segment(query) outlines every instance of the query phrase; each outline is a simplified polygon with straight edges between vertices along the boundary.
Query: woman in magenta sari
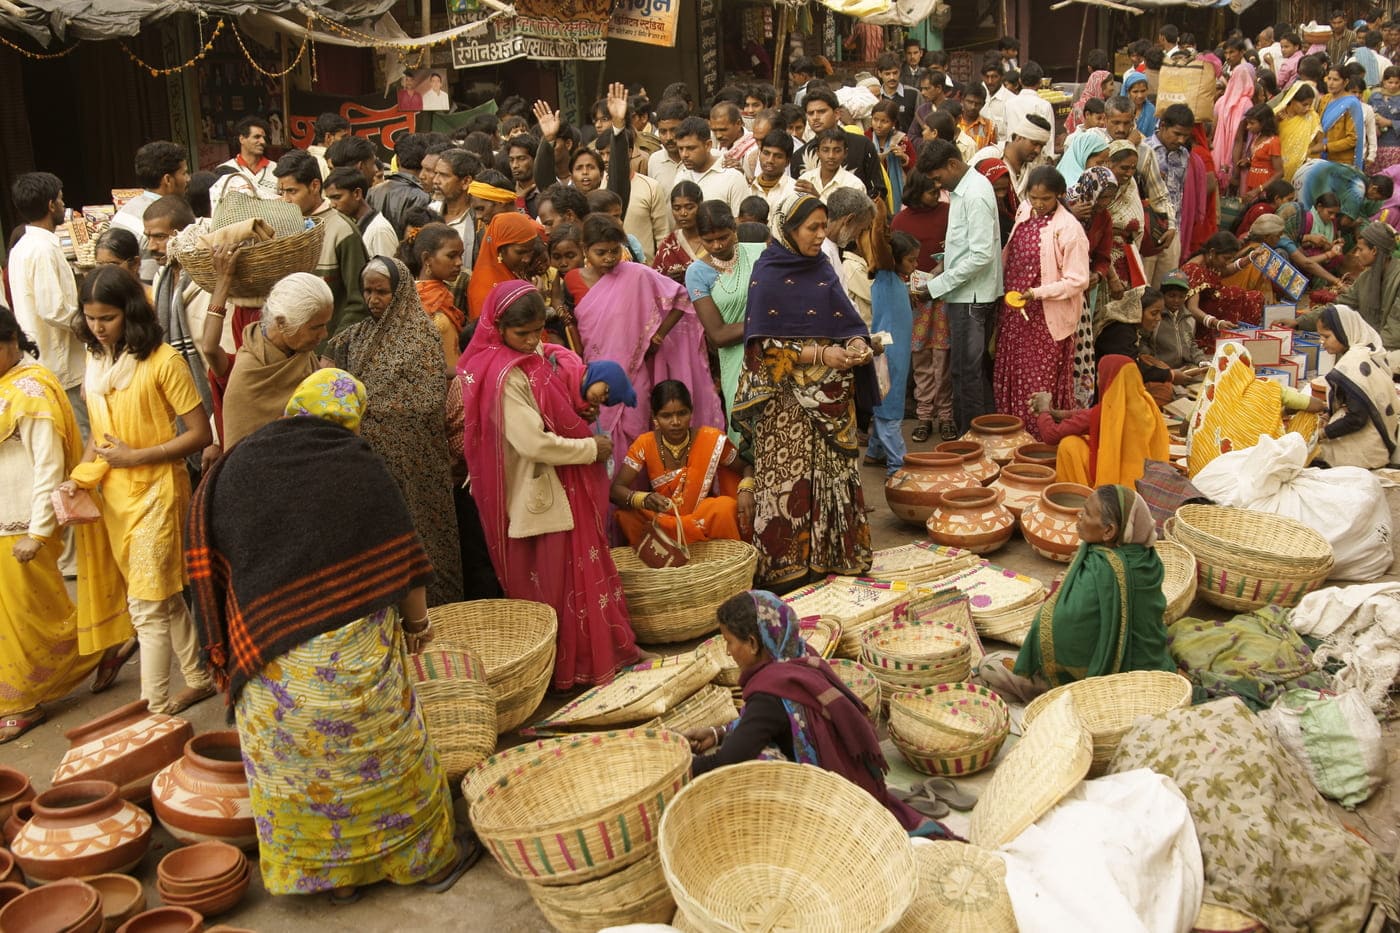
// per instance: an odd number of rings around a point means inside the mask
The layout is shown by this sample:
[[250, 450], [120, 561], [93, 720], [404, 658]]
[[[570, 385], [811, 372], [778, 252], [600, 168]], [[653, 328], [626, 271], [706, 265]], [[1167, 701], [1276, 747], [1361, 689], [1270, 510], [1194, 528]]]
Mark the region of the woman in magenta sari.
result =
[[545, 313], [542, 297], [528, 281], [510, 281], [496, 285], [488, 296], [473, 338], [457, 364], [464, 381], [464, 447], [471, 487], [496, 572], [507, 597], [548, 603], [558, 615], [557, 651], [552, 686], [557, 690], [606, 682], [620, 669], [640, 658], [620, 581], [605, 534], [608, 482], [603, 464], [613, 452], [610, 439], [592, 433], [580, 392], [585, 368], [578, 356], [563, 347], [542, 342]]
[[583, 224], [585, 266], [577, 272], [588, 289], [574, 309], [586, 360], [614, 360], [624, 368], [640, 402], [634, 409], [616, 405], [602, 410], [598, 422], [603, 432], [611, 437], [617, 467], [634, 441], [651, 428], [650, 393], [655, 384], [670, 378], [689, 386], [693, 399], [693, 426], [725, 429], [723, 409], [709, 369], [704, 330], [694, 310], [684, 286], [642, 264], [621, 261], [625, 240], [622, 225], [608, 215], [592, 214]]

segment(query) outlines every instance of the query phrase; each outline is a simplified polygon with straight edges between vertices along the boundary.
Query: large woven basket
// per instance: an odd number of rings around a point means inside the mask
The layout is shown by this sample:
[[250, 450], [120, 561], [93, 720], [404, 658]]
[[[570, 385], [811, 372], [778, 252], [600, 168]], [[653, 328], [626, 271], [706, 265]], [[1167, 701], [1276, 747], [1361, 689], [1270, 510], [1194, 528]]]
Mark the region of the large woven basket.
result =
[[677, 908], [668, 888], [658, 852], [653, 851], [638, 862], [602, 878], [573, 885], [544, 885], [527, 883], [527, 887], [536, 904], [552, 926], [562, 933], [594, 933], [601, 929], [631, 924], [667, 923]]
[[992, 763], [1009, 733], [1010, 717], [1007, 706], [996, 693], [979, 684], [942, 684], [917, 693], [901, 693], [891, 697], [889, 705], [889, 735], [896, 746], [915, 769], [928, 774], [960, 776], [980, 771]]
[[1167, 603], [1164, 618], [1165, 624], [1170, 624], [1185, 615], [1194, 600], [1197, 590], [1196, 561], [1189, 550], [1179, 543], [1164, 538], [1156, 542], [1155, 549], [1164, 567], [1164, 576], [1162, 588]]
[[1293, 519], [1258, 511], [1198, 504], [1181, 505], [1166, 531], [1171, 539], [1183, 545], [1197, 560], [1198, 595], [1224, 609], [1248, 612], [1270, 604], [1293, 608], [1303, 596], [1319, 587], [1333, 570], [1334, 558], [1330, 544], [1318, 532]]
[[484, 665], [465, 648], [439, 643], [421, 653], [409, 655], [407, 667], [428, 733], [451, 782], [456, 783], [470, 769], [494, 753], [497, 739], [495, 695], [488, 682]]
[[488, 681], [497, 698], [497, 734], [511, 732], [527, 721], [539, 706], [549, 686], [555, 659], [557, 622], [554, 610], [546, 604], [521, 600], [479, 600], [438, 606], [429, 610], [436, 637], [440, 642], [465, 646], [485, 665]]
[[652, 568], [643, 563], [631, 548], [621, 547], [612, 549], [612, 556], [618, 570], [627, 600], [632, 626], [638, 641], [645, 644], [662, 644], [689, 640], [714, 632], [718, 627], [715, 611], [728, 598], [751, 587], [758, 555], [754, 546], [741, 541], [715, 540], [690, 545], [690, 561], [681, 567]]
[[970, 641], [965, 630], [949, 622], [908, 618], [867, 627], [862, 634], [862, 663], [879, 674], [880, 670], [915, 672], [937, 670], [958, 665], [970, 652]]
[[878, 722], [881, 704], [880, 684], [873, 674], [858, 662], [847, 659], [830, 659], [829, 663], [833, 671], [851, 691], [857, 697], [866, 705], [868, 717], [874, 722]]
[[971, 844], [945, 841], [916, 846], [914, 856], [918, 872], [916, 893], [913, 903], [891, 933], [1017, 933], [1018, 928], [1005, 880], [1005, 863], [994, 853]]
[[[800, 634], [811, 650], [824, 658], [830, 658], [837, 647], [841, 638], [841, 625], [834, 617], [821, 616], [800, 620]], [[721, 668], [715, 679], [715, 683], [731, 687], [739, 685], [740, 670], [737, 664], [721, 648]]]
[[689, 742], [681, 735], [667, 730], [638, 729], [615, 732], [585, 734], [565, 740], [526, 744], [492, 757], [468, 774], [462, 785], [473, 828], [507, 875], [541, 885], [575, 884], [608, 875], [654, 852], [661, 813], [689, 780], [691, 757]]
[[708, 933], [730, 933], [737, 930], [786, 930], [807, 933], [852, 933], [889, 930], [905, 912], [913, 897], [915, 864], [908, 836], [891, 814], [868, 793], [835, 773], [801, 764], [756, 761], [721, 768], [699, 777], [676, 797], [662, 818], [660, 850], [667, 881], [679, 908], [694, 927]]
[[[268, 221], [278, 233], [274, 238], [243, 246], [238, 253], [229, 294], [241, 298], [255, 298], [267, 295], [274, 284], [292, 273], [315, 271], [326, 232], [324, 223], [314, 217], [309, 227], [297, 216], [295, 225], [289, 226], [281, 215], [290, 207], [293, 215], [299, 213], [293, 206], [230, 194], [221, 200], [219, 214], [214, 223], [215, 229], [255, 216]], [[196, 243], [197, 229], [172, 238], [169, 248], [171, 255], [199, 286], [207, 292], [213, 292], [218, 281], [211, 250]]]
[[1104, 774], [1120, 741], [1138, 717], [1191, 706], [1192, 686], [1189, 680], [1176, 673], [1163, 671], [1132, 671], [1122, 673], [1088, 678], [1050, 690], [1027, 705], [1022, 720], [1023, 728], [1028, 728], [1057, 697], [1067, 693], [1073, 696], [1075, 709], [1081, 723], [1090, 732], [1093, 748], [1091, 778]]

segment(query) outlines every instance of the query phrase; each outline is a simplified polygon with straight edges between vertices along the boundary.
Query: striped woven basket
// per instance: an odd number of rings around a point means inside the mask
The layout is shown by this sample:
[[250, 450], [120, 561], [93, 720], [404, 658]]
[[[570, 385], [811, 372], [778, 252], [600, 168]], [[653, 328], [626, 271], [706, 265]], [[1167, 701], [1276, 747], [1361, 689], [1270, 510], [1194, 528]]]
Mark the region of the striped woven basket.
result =
[[435, 644], [422, 653], [408, 655], [408, 669], [428, 733], [451, 782], [456, 783], [470, 769], [494, 753], [497, 741], [495, 696], [488, 682], [484, 665], [465, 647]]
[[430, 609], [428, 613], [440, 642], [468, 647], [485, 666], [489, 683], [496, 697], [498, 735], [513, 731], [528, 719], [540, 705], [548, 688], [555, 660], [557, 623], [554, 608], [539, 602], [500, 599], [472, 601], [442, 605]]
[[891, 739], [910, 764], [923, 773], [938, 775], [963, 776], [984, 769], [994, 760], [1009, 733], [1010, 717], [1008, 707], [995, 692], [975, 683], [942, 684], [916, 693], [902, 693], [892, 697], [889, 706], [889, 731]]
[[1267, 605], [1295, 607], [1304, 595], [1320, 587], [1333, 570], [1334, 558], [1330, 544], [1319, 533], [1300, 522], [1281, 516], [1250, 510], [1189, 503], [1180, 507], [1165, 527], [1169, 539], [1183, 545], [1197, 560], [1198, 596], [1222, 608], [1246, 613]]
[[564, 933], [593, 933], [601, 929], [632, 924], [666, 923], [676, 911], [675, 903], [669, 891], [662, 868], [659, 852], [653, 851], [638, 862], [602, 878], [573, 885], [544, 885], [527, 883], [531, 896], [553, 928]]

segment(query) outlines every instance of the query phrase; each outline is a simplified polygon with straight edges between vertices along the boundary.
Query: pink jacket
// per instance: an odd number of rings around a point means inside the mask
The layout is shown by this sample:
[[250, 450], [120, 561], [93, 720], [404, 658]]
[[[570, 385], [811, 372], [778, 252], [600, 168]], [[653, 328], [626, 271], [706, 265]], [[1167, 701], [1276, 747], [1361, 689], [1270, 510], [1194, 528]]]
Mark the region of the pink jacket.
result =
[[[1075, 333], [1083, 307], [1084, 293], [1088, 287], [1090, 268], [1088, 240], [1082, 225], [1063, 205], [1059, 205], [1042, 234], [1040, 242], [1041, 284], [1033, 289], [1036, 299], [1041, 300], [1048, 329], [1052, 338], [1058, 342]], [[1017, 227], [1029, 217], [1031, 209], [1029, 200], [1022, 200], [1015, 219]], [[1009, 261], [1009, 246], [1003, 250], [1003, 263]], [[1007, 243], [1016, 236], [1014, 230]]]

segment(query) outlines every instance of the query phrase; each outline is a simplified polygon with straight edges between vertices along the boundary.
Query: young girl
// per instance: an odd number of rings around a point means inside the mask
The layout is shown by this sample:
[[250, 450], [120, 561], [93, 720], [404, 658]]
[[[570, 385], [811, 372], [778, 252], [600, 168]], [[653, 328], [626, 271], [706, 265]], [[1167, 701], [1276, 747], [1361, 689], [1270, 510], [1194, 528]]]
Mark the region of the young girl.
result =
[[582, 351], [573, 312], [575, 300], [564, 284], [566, 275], [584, 264], [579, 226], [567, 223], [558, 223], [550, 232], [547, 243], [548, 267], [543, 275], [535, 276], [535, 285], [544, 297], [546, 306], [546, 329], [557, 342], [576, 353]]
[[440, 337], [447, 369], [454, 369], [461, 350], [459, 346], [460, 335], [467, 322], [466, 316], [456, 305], [450, 284], [458, 280], [463, 266], [464, 244], [457, 230], [443, 223], [430, 223], [419, 230], [413, 241], [405, 245], [402, 251], [411, 256], [412, 261], [404, 260], [415, 276], [419, 299]]
[[1336, 222], [1340, 211], [1340, 199], [1329, 190], [1317, 196], [1312, 209], [1302, 216], [1300, 223], [1300, 244], [1303, 253], [1334, 274], [1340, 275], [1343, 249]]
[[1247, 235], [1258, 217], [1267, 214], [1276, 214], [1282, 205], [1296, 198], [1296, 190], [1291, 183], [1280, 178], [1263, 185], [1255, 191], [1255, 201], [1249, 205], [1232, 231], [1238, 236]]
[[1397, 420], [1391, 362], [1378, 333], [1355, 311], [1344, 305], [1328, 305], [1319, 316], [1317, 330], [1323, 341], [1323, 348], [1338, 357], [1334, 367], [1325, 377], [1328, 387], [1328, 416], [1318, 448], [1318, 458], [1331, 466], [1357, 466], [1368, 469], [1386, 466], [1395, 450], [1397, 439]]
[[1252, 107], [1246, 114], [1245, 123], [1247, 157], [1240, 159], [1237, 164], [1241, 174], [1240, 181], [1241, 198], [1248, 201], [1261, 197], [1270, 184], [1282, 179], [1283, 163], [1276, 119], [1273, 110], [1266, 105]]
[[1375, 112], [1377, 125], [1380, 131], [1377, 141], [1377, 149], [1373, 171], [1378, 172], [1400, 163], [1400, 66], [1392, 66], [1384, 70], [1380, 88], [1372, 92], [1369, 102]]
[[[183, 527], [191, 490], [185, 458], [204, 449], [211, 441], [211, 427], [187, 366], [180, 354], [166, 343], [140, 282], [122, 268], [101, 267], [86, 275], [79, 296], [83, 312], [75, 327], [90, 352], [83, 386], [91, 421], [91, 435], [81, 460], [61, 487], [70, 496], [80, 488], [93, 491], [127, 596], [127, 605], [140, 645], [142, 695], [153, 712], [175, 713], [214, 694], [214, 685], [201, 663], [193, 619], [181, 593], [187, 581], [183, 550]], [[187, 688], [172, 698], [168, 693], [171, 650], [174, 649]]]
[[883, 100], [871, 110], [871, 128], [867, 135], [875, 144], [890, 181], [891, 195], [894, 204], [901, 204], [905, 176], [914, 163], [914, 151], [912, 142], [906, 134], [898, 129], [897, 123], [899, 111], [898, 104], [889, 100]]
[[1287, 91], [1274, 109], [1279, 118], [1278, 125], [1283, 163], [1283, 179], [1291, 182], [1298, 169], [1307, 158], [1318, 155], [1322, 149], [1319, 117], [1314, 107], [1317, 97], [1315, 89], [1309, 83], [1297, 82]]
[[[607, 189], [596, 189], [587, 194], [589, 213], [607, 214], [620, 222], [624, 222], [624, 207], [621, 199], [617, 193]], [[631, 261], [638, 262], [646, 262], [641, 242], [633, 234], [626, 234], [626, 243]]]
[[703, 192], [697, 184], [684, 179], [675, 185], [671, 194], [671, 204], [675, 228], [658, 246], [652, 262], [652, 268], [679, 283], [684, 284], [685, 274], [691, 262], [704, 257], [706, 252], [699, 238], [696, 224], [698, 209], [703, 200]]

